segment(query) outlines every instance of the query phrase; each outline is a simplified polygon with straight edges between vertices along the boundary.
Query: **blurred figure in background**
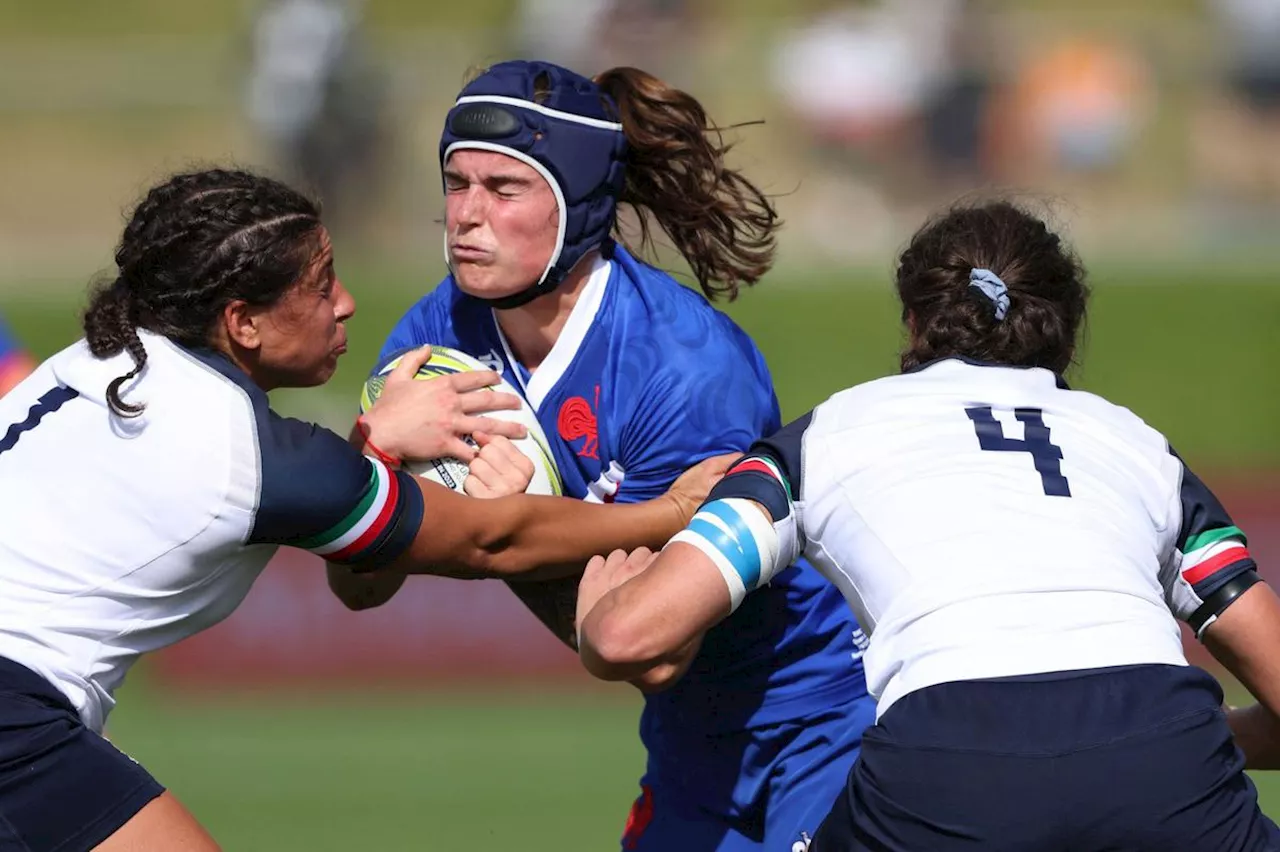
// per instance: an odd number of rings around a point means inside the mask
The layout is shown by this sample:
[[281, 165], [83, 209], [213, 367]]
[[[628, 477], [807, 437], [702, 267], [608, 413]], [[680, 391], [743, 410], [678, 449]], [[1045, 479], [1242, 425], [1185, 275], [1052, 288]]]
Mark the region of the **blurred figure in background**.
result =
[[329, 220], [355, 225], [360, 199], [370, 196], [384, 139], [382, 100], [385, 86], [380, 70], [373, 64], [361, 41], [361, 0], [267, 0], [260, 6], [254, 22], [252, 61], [246, 107], [254, 128], [269, 145], [287, 176], [320, 196]]
[[[966, 11], [965, 0], [881, 0], [872, 3], [828, 2], [776, 42], [772, 68], [772, 84], [796, 122], [800, 137], [812, 152], [814, 178], [803, 190], [810, 200], [799, 227], [833, 257], [863, 251], [889, 240], [893, 208], [907, 197], [938, 193], [929, 158], [933, 145], [949, 146], [934, 130], [951, 125], [970, 106], [960, 103], [953, 87], [952, 48], [957, 40], [953, 34]], [[862, 211], [851, 226], [852, 210]]]
[[1074, 188], [1090, 175], [1110, 178], [1136, 146], [1154, 95], [1145, 63], [1131, 46], [1091, 37], [1071, 36], [1047, 44], [1030, 56], [999, 100], [990, 137], [989, 164], [999, 180], [1028, 184], [1052, 175], [1071, 175]]
[[949, 5], [953, 10], [941, 35], [944, 66], [924, 103], [922, 134], [929, 167], [921, 173], [933, 191], [949, 195], [985, 181], [989, 174], [988, 158], [990, 105], [996, 88], [996, 66], [1002, 42], [1001, 22], [989, 3], [982, 0], [954, 0]]
[[566, 66], [589, 66], [596, 58], [596, 40], [602, 28], [602, 22], [615, 0], [520, 0], [514, 15], [512, 38], [514, 51], [517, 55], [540, 56]]
[[513, 51], [517, 55], [542, 57], [566, 67], [582, 68], [591, 73], [626, 65], [642, 66], [665, 78], [678, 78], [686, 72], [697, 52], [690, 48], [691, 41], [700, 37], [697, 14], [700, 4], [693, 0], [520, 0], [514, 18]]
[[16, 341], [2, 319], [0, 319], [0, 396], [2, 396], [18, 384], [31, 372], [35, 365], [34, 361]]
[[1280, 3], [1275, 0], [1208, 0], [1209, 9], [1219, 26], [1222, 84], [1202, 107], [1193, 126], [1195, 159], [1207, 188], [1238, 201], [1280, 201]]

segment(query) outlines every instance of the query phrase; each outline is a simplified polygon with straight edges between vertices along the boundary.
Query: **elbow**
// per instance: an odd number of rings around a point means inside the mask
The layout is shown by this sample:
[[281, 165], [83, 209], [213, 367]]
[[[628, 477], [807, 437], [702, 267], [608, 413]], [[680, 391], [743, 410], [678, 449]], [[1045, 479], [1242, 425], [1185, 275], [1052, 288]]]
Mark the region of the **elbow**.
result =
[[584, 628], [582, 640], [582, 659], [587, 670], [595, 677], [609, 681], [631, 680], [645, 675], [652, 670], [662, 656], [662, 650], [653, 643], [652, 633], [643, 622], [620, 611], [615, 610], [593, 621]]
[[638, 688], [643, 694], [650, 695], [660, 693], [672, 687], [683, 675], [688, 667], [677, 663], [662, 663], [649, 669], [639, 676], [631, 680], [632, 684]]
[[338, 600], [350, 611], [360, 611], [371, 607], [371, 605], [362, 600], [359, 596], [333, 588], [331, 588]]
[[522, 563], [516, 550], [500, 542], [477, 544], [472, 551], [469, 568], [477, 577], [488, 578], [508, 578], [517, 577], [527, 572], [528, 566]]
[[362, 582], [343, 566], [336, 566], [331, 563], [328, 567], [328, 586], [333, 594], [348, 610], [359, 611], [376, 606], [368, 592], [367, 583]]
[[349, 593], [345, 594], [340, 593], [336, 595], [348, 610], [353, 611], [361, 611], [371, 609], [380, 605], [383, 601], [377, 601], [366, 595], [354, 594]]
[[362, 611], [380, 606], [388, 602], [399, 589], [404, 578], [378, 574], [361, 575], [353, 573], [347, 568], [330, 564], [328, 570], [328, 584], [331, 591], [346, 608], [353, 611]]

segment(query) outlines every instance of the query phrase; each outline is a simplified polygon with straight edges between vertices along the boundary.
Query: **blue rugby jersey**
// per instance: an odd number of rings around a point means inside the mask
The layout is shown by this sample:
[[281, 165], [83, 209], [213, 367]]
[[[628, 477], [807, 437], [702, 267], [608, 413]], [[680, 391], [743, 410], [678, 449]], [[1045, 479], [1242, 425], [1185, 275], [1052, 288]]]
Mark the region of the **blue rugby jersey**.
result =
[[[537, 412], [563, 477], [566, 495], [589, 500], [630, 502], [650, 499], [663, 493], [683, 470], [708, 456], [747, 449], [753, 441], [780, 428], [780, 414], [765, 360], [748, 336], [700, 295], [663, 272], [640, 262], [619, 246], [610, 262], [600, 259], [552, 351], [532, 375], [516, 360], [487, 304], [462, 294], [450, 277], [412, 307], [389, 334], [380, 362], [408, 347], [430, 343], [459, 349], [491, 365], [524, 394]], [[838, 591], [809, 566], [796, 565], [778, 575], [769, 588], [753, 594], [729, 619], [709, 631], [688, 673], [671, 690], [647, 697], [641, 735], [651, 753], [678, 747], [687, 752], [689, 737], [792, 720], [866, 695], [860, 659], [861, 632]]]

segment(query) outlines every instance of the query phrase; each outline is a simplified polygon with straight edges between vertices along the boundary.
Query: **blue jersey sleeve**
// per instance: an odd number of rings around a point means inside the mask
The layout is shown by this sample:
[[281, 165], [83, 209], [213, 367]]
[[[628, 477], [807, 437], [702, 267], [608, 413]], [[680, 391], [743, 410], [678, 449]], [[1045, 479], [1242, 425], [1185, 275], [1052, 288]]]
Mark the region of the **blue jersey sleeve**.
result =
[[737, 350], [720, 357], [705, 351], [700, 359], [677, 360], [659, 366], [646, 384], [621, 434], [619, 461], [626, 474], [617, 496], [618, 502], [636, 502], [660, 496], [684, 470], [703, 459], [722, 453], [745, 451], [756, 439], [778, 428], [778, 405], [766, 374]]

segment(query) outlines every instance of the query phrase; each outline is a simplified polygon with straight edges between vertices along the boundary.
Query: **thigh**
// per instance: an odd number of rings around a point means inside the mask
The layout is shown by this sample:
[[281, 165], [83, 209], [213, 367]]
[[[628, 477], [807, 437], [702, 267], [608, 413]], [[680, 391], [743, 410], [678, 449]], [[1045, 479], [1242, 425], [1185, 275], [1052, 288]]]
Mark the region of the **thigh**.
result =
[[1021, 844], [1041, 833], [1044, 828], [1033, 808], [1026, 807], [1025, 796], [1035, 795], [1035, 780], [1028, 778], [1009, 785], [999, 758], [993, 762], [980, 755], [897, 748], [878, 742], [875, 728], [865, 736], [861, 752], [848, 779], [816, 832], [810, 852], [990, 852], [1013, 849], [1034, 849], [1038, 852], [1060, 852], [1043, 846]]
[[94, 849], [98, 852], [219, 852], [220, 847], [178, 800], [167, 792], [148, 803], [130, 819]]
[[15, 848], [30, 852], [71, 852], [93, 848], [163, 792], [163, 788], [143, 768], [94, 731], [89, 730], [59, 695], [0, 693], [0, 835], [6, 842], [0, 848]]
[[1123, 849], [1132, 852], [1274, 852], [1280, 849], [1276, 827], [1259, 811], [1256, 793], [1220, 714], [1210, 711], [1101, 746], [1091, 746], [1066, 754], [993, 754], [957, 749], [905, 747], [880, 740], [878, 728], [869, 733], [848, 784], [817, 833], [811, 852], [893, 852], [926, 849], [936, 852], [1024, 852], [1072, 852], [1079, 849]]
[[868, 698], [854, 702], [829, 714], [800, 723], [792, 741], [787, 744], [777, 765], [766, 808], [765, 850], [784, 852], [806, 852], [819, 826], [844, 788], [859, 754], [864, 730], [874, 722], [875, 702]]
[[642, 792], [633, 804], [621, 842], [622, 852], [748, 852], [764, 852], [761, 843], [744, 833], [725, 817], [689, 806], [678, 793], [656, 785], [642, 784]]
[[1244, 761], [1221, 712], [1214, 711], [1193, 717], [1147, 736], [1133, 738], [1075, 759], [1089, 761], [1091, 777], [1108, 777], [1114, 790], [1095, 806], [1110, 819], [1100, 820], [1081, 836], [1082, 846], [1100, 842], [1141, 852], [1257, 852], [1280, 849], [1280, 831], [1260, 810], [1256, 788], [1244, 769]]

